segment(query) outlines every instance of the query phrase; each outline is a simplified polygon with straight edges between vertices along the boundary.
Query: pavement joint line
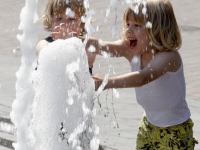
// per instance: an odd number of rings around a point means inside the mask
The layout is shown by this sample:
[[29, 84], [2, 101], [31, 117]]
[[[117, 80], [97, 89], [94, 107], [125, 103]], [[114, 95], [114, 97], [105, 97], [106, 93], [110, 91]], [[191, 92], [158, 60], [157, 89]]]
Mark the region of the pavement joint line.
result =
[[2, 146], [13, 150], [14, 148], [12, 145], [13, 142], [15, 142], [10, 140], [4, 139], [0, 137], [0, 145]]
[[11, 120], [12, 119], [4, 118], [0, 117], [0, 122], [4, 122], [14, 125]]
[[190, 32], [195, 31], [200, 31], [200, 27], [196, 26], [182, 25], [180, 25], [180, 27], [183, 31], [187, 32], [185, 31], [192, 31]]
[[119, 150], [117, 149], [106, 146], [102, 146], [103, 149], [107, 148], [105, 149], [115, 150]]
[[16, 135], [13, 133], [7, 132], [3, 130], [0, 129], [0, 134], [1, 132], [4, 133], [11, 135], [15, 135], [14, 136]]
[[0, 106], [7, 107], [7, 108], [11, 108], [12, 107], [2, 104], [0, 104]]

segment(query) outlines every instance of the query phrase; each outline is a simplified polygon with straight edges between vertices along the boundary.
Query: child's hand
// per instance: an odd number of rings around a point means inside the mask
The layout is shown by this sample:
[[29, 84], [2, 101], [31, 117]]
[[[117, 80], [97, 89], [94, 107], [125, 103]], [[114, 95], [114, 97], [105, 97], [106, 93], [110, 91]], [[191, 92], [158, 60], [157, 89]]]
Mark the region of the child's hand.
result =
[[95, 86], [95, 90], [96, 92], [102, 83], [103, 81], [103, 78], [97, 75], [92, 75], [93, 80], [94, 78]]
[[58, 27], [57, 25], [50, 34], [52, 36], [53, 40], [61, 39], [65, 39], [73, 37], [77, 37], [78, 35], [77, 33], [72, 31], [65, 23], [61, 23]]

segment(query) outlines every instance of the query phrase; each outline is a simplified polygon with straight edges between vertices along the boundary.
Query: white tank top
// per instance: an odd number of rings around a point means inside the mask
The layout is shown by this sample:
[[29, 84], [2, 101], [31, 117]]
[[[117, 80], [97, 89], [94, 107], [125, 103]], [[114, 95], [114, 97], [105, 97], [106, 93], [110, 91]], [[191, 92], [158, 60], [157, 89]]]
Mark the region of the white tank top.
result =
[[[181, 61], [181, 65], [178, 71], [174, 72], [168, 72], [164, 74], [164, 75], [153, 81], [147, 84], [140, 87], [135, 88], [137, 102], [143, 107], [146, 116], [148, 121], [154, 125], [160, 127], [166, 127], [176, 125], [185, 122], [191, 115], [190, 111], [189, 109], [185, 98], [186, 94], [185, 79], [184, 80], [183, 66]], [[131, 65], [131, 69], [134, 73], [134, 71], [138, 71], [140, 70], [141, 62], [141, 57], [142, 56], [138, 55], [132, 58]]]

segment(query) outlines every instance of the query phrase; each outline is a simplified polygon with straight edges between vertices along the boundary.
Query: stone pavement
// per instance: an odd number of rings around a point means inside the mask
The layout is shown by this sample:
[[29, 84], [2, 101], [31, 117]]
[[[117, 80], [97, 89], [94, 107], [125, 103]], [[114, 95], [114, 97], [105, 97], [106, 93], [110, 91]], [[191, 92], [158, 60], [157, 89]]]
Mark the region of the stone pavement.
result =
[[[19, 48], [19, 42], [15, 36], [22, 33], [17, 29], [20, 21], [19, 16], [21, 9], [24, 5], [24, 1], [14, 0], [2, 0], [0, 7], [0, 17], [1, 21], [0, 26], [1, 31], [0, 34], [0, 108], [0, 150], [7, 150], [12, 149], [11, 141], [16, 141], [16, 137], [13, 132], [8, 132], [2, 127], [6, 122], [9, 123], [9, 115], [12, 103], [15, 98], [15, 83], [16, 81], [15, 72], [19, 69], [21, 56]], [[127, 150], [134, 149], [135, 141], [138, 128], [138, 123], [142, 116], [143, 112], [140, 106], [136, 103], [134, 89], [120, 89], [118, 98], [114, 95], [112, 90], [104, 91], [99, 98], [101, 105], [101, 109], [96, 101], [95, 106], [97, 110], [97, 116], [93, 119], [100, 126], [101, 142], [105, 149], [122, 150]], [[192, 118], [195, 124], [194, 127], [194, 134], [200, 141], [200, 76], [199, 78], [200, 72], [200, 45], [199, 47], [200, 39], [200, 0], [191, 0], [193, 1], [183, 0], [179, 1], [175, 0], [171, 0], [179, 24], [181, 28], [183, 40], [183, 44], [180, 52], [183, 59], [185, 73], [187, 93], [186, 97], [192, 113]], [[105, 14], [109, 1], [110, 0], [105, 0], [101, 1], [97, 0], [90, 0], [90, 8], [95, 10], [96, 14], [94, 16], [95, 19], [94, 26], [99, 26], [100, 32], [92, 35], [104, 40], [116, 40], [116, 38], [111, 36], [111, 27], [114, 22], [114, 14], [112, 9], [106, 23], [104, 23]], [[111, 74], [119, 74], [130, 72], [130, 68], [128, 62], [122, 58], [115, 59], [111, 57], [110, 62], [113, 67], [114, 73], [112, 70]], [[107, 66], [103, 58], [98, 56], [94, 66], [94, 72], [103, 75], [107, 72]], [[118, 27], [120, 30], [122, 15], [127, 5], [118, 4]], [[47, 36], [49, 34], [44, 31], [40, 22], [38, 22], [38, 38], [41, 39]], [[39, 17], [45, 4], [46, 0], [38, 1], [38, 11]], [[200, 144], [194, 149], [200, 150]]]

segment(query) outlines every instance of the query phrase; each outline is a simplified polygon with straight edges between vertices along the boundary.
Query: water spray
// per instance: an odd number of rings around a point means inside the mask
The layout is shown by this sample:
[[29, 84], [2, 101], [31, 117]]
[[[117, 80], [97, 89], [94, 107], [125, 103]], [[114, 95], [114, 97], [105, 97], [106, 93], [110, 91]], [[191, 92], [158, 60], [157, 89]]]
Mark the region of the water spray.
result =
[[10, 114], [11, 119], [15, 126], [17, 130], [16, 132], [17, 138], [17, 142], [13, 144], [13, 147], [17, 150], [27, 150], [28, 145], [27, 144], [30, 138], [30, 134], [29, 133], [31, 118], [32, 118], [31, 107], [34, 96], [34, 88], [32, 84], [32, 80], [31, 75], [36, 66], [37, 60], [37, 58], [34, 50], [37, 42], [37, 28], [35, 24], [38, 18], [37, 11], [36, 13], [37, 5], [37, 0], [26, 0], [25, 5], [22, 10], [20, 16], [20, 24], [18, 28], [18, 29], [23, 31], [23, 35], [18, 35], [17, 37], [20, 43], [20, 47], [22, 55], [21, 61], [21, 65], [17, 73], [16, 74], [17, 80], [15, 85], [16, 87], [16, 98], [13, 103], [12, 106], [12, 111]]

